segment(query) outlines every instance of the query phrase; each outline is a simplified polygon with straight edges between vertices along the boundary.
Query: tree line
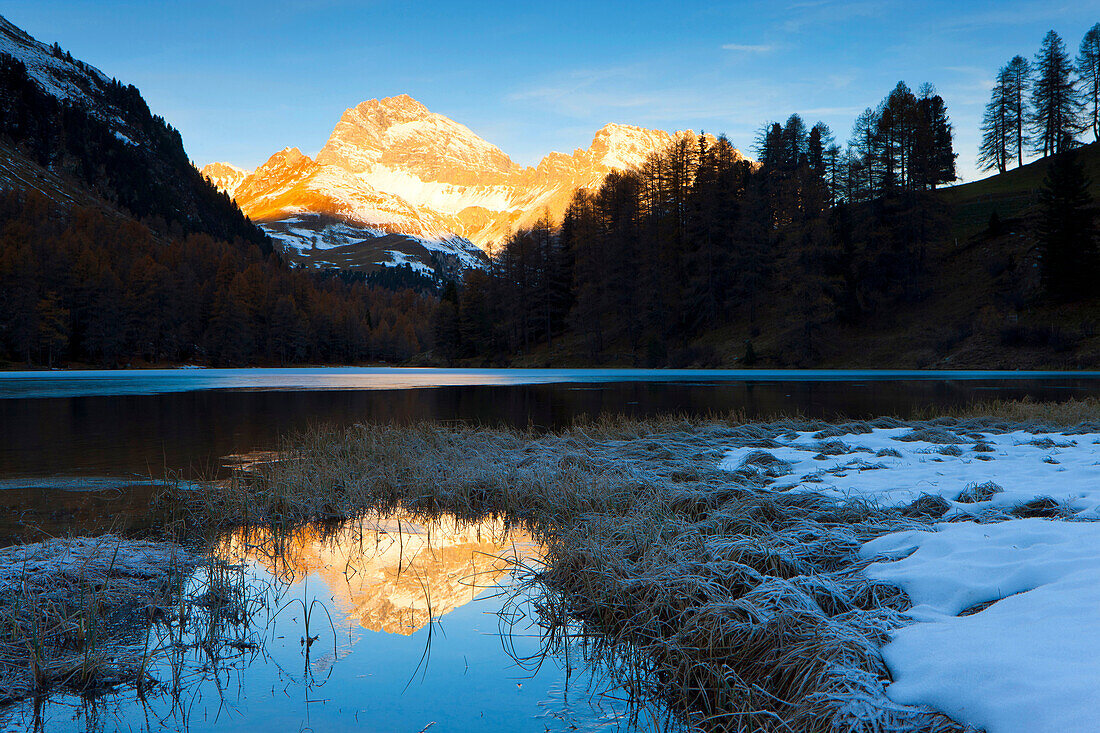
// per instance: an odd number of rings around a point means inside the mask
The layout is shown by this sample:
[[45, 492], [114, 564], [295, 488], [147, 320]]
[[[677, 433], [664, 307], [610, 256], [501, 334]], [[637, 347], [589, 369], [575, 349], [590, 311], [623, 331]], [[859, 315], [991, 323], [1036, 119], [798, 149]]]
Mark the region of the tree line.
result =
[[1014, 163], [1021, 167], [1028, 152], [1044, 157], [1061, 153], [1077, 145], [1080, 134], [1091, 132], [1095, 141], [1100, 141], [1100, 22], [1089, 29], [1082, 40], [1076, 58], [1071, 59], [1061, 35], [1052, 30], [1047, 33], [1033, 62], [1018, 54], [999, 70], [982, 119], [978, 161], [980, 169], [1004, 172]]
[[472, 358], [498, 362], [569, 335], [591, 363], [613, 358], [651, 366], [705, 364], [718, 358], [690, 345], [697, 336], [738, 319], [750, 326], [750, 339], [744, 345], [744, 362], [754, 361], [751, 334], [759, 332], [758, 314], [780, 300], [790, 316], [792, 361], [812, 361], [819, 349], [820, 325], [835, 319], [857, 322], [889, 303], [919, 296], [927, 244], [942, 230], [943, 213], [928, 192], [956, 178], [951, 126], [943, 100], [929, 84], [914, 93], [901, 82], [878, 106], [859, 115], [849, 144], [842, 150], [824, 123], [808, 126], [799, 115], [761, 127], [756, 147], [759, 164], [748, 161], [723, 137], [681, 138], [667, 150], [654, 155], [637, 171], [611, 173], [596, 190], [578, 189], [557, 229], [547, 219], [506, 239], [487, 271], [468, 272], [461, 286], [445, 290], [435, 324], [437, 351], [447, 361]]
[[291, 269], [250, 242], [218, 240], [207, 234], [189, 234], [167, 240], [139, 222], [93, 208], [75, 207], [63, 212], [38, 192], [0, 192], [0, 358], [19, 363], [53, 366], [75, 361], [112, 367], [138, 361], [176, 363], [190, 361], [220, 365], [320, 363], [355, 363], [367, 360], [402, 361], [431, 347], [431, 324], [436, 300], [411, 291], [376, 288], [335, 276]]

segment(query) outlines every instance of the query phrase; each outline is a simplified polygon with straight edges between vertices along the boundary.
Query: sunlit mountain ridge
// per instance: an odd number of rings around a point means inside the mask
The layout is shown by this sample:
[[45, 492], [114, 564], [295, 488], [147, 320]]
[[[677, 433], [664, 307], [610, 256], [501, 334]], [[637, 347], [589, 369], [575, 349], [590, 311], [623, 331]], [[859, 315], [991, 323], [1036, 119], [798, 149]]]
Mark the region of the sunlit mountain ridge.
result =
[[590, 145], [571, 154], [551, 152], [535, 166], [523, 167], [467, 127], [429, 109], [408, 95], [369, 100], [346, 110], [315, 159], [292, 147], [280, 151], [254, 171], [245, 172], [226, 163], [212, 163], [202, 172], [222, 190], [234, 197], [243, 210], [290, 251], [300, 254], [317, 249], [314, 242], [334, 239], [326, 226], [303, 226], [303, 218], [314, 215], [331, 225], [332, 220], [358, 228], [366, 234], [401, 234], [425, 241], [445, 242], [470, 261], [468, 242], [487, 252], [516, 229], [535, 224], [543, 215], [558, 222], [577, 188], [596, 188], [611, 171], [637, 169], [651, 156], [680, 140], [696, 138], [693, 131], [670, 132], [610, 123], [596, 132]]

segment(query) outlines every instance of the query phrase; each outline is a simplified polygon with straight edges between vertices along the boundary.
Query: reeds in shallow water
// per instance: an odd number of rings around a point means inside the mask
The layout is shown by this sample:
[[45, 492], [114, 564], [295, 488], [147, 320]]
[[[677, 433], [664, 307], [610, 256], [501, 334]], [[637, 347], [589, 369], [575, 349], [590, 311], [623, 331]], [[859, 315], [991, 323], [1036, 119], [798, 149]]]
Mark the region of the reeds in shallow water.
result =
[[138, 632], [154, 618], [163, 615], [200, 559], [176, 544], [135, 541], [108, 535], [97, 538], [63, 539], [0, 549], [0, 701], [11, 701], [59, 687], [84, 694], [126, 683], [142, 688], [147, 682], [148, 651]]
[[[601, 666], [624, 694], [635, 701], [660, 700], [689, 724], [704, 730], [891, 731], [958, 731], [963, 727], [931, 709], [898, 705], [884, 694], [890, 677], [879, 651], [889, 632], [901, 624], [909, 600], [898, 590], [873, 584], [861, 574], [860, 545], [876, 536], [937, 521], [935, 507], [916, 506], [892, 509], [771, 488], [782, 467], [767, 451], [795, 432], [810, 432], [838, 447], [875, 427], [910, 427], [918, 434], [950, 446], [979, 431], [1006, 431], [1017, 427], [1001, 418], [946, 418], [921, 423], [889, 419], [838, 424], [791, 419], [759, 424], [666, 418], [659, 421], [603, 420], [552, 433], [457, 425], [360, 425], [343, 431], [316, 431], [292, 440], [279, 459], [250, 466], [216, 497], [202, 497], [220, 524], [247, 522], [280, 529], [371, 512], [452, 513], [470, 520], [489, 516], [524, 525], [545, 548], [544, 563], [526, 576], [549, 650], [578, 648], [590, 664]], [[760, 450], [731, 473], [716, 469], [724, 449], [748, 446]]]

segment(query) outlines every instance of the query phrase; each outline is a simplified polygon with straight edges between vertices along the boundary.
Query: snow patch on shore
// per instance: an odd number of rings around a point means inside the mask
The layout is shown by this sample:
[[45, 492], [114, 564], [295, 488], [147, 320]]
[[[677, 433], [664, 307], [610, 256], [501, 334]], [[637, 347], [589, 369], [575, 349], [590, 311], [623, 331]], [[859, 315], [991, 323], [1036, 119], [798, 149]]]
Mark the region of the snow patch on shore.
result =
[[[873, 429], [869, 432], [816, 440], [813, 432], [793, 432], [777, 438], [777, 448], [739, 447], [727, 451], [719, 468], [736, 471], [752, 453], [764, 450], [790, 466], [776, 481], [774, 489], [822, 494], [839, 500], [862, 500], [880, 507], [906, 506], [924, 495], [940, 496], [952, 506], [946, 517], [977, 515], [987, 508], [1007, 510], [1041, 497], [1050, 497], [1081, 518], [1100, 519], [1100, 434], [1033, 433], [1024, 431], [958, 434], [943, 430], [939, 442], [907, 439], [914, 434], [911, 427]], [[979, 501], [966, 501], [966, 488], [991, 482], [1003, 490]]]
[[909, 614], [917, 623], [898, 629], [882, 654], [895, 680], [887, 689], [887, 695], [900, 704], [930, 705], [957, 720], [996, 733], [1033, 733], [1094, 730], [1096, 693], [1100, 675], [1100, 523], [1023, 519], [990, 524], [962, 523], [938, 524], [932, 532], [908, 531], [883, 536], [865, 544], [860, 554], [869, 558], [903, 558], [876, 562], [865, 569], [869, 578], [903, 588], [914, 604]]

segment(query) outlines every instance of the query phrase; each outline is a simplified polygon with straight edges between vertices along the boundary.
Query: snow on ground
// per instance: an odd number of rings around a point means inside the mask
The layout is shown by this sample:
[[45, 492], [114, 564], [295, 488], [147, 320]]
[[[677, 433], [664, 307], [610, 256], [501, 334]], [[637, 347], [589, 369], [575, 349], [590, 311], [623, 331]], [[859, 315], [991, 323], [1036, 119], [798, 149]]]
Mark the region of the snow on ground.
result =
[[[894, 679], [886, 694], [900, 704], [931, 706], [962, 723], [996, 733], [1100, 730], [1096, 708], [1100, 683], [1100, 522], [1082, 520], [1100, 519], [1100, 433], [977, 432], [920, 424], [906, 427], [808, 432], [790, 432], [771, 440], [729, 450], [720, 465], [723, 469], [755, 472], [773, 479], [771, 489], [819, 493], [838, 499], [853, 499], [884, 507], [906, 506], [926, 494], [943, 498], [951, 506], [944, 519], [982, 518], [987, 522], [954, 521], [919, 530], [892, 533], [866, 543], [860, 553], [873, 562], [864, 572], [871, 580], [903, 589], [913, 603], [906, 615], [912, 623], [896, 630], [882, 653]], [[988, 522], [1014, 507], [1047, 496], [1072, 513], [1072, 520], [1022, 519]]]
[[425, 264], [418, 259], [396, 250], [386, 250], [391, 260], [379, 264], [388, 267], [398, 267], [404, 265], [421, 274], [431, 277], [435, 274], [433, 268]]
[[[777, 439], [780, 446], [763, 450], [790, 465], [772, 465], [767, 470], [780, 475], [773, 488], [820, 493], [837, 499], [858, 499], [883, 507], [907, 505], [926, 493], [944, 498], [952, 507], [947, 517], [978, 514], [986, 508], [1009, 509], [1040, 497], [1051, 497], [1081, 518], [1100, 519], [1100, 434], [1033, 433], [1022, 431], [1002, 433], [954, 433], [941, 429], [927, 436], [944, 443], [905, 439], [914, 431], [909, 427], [875, 429], [870, 432], [819, 440], [810, 432], [792, 432]], [[743, 462], [762, 448], [740, 447], [728, 450], [719, 467], [732, 471], [743, 467]], [[965, 496], [964, 490], [992, 482], [1003, 490], [991, 495]]]
[[1032, 733], [1097, 730], [1096, 694], [1100, 684], [1100, 523], [1023, 519], [989, 524], [965, 522], [936, 525], [933, 532], [911, 531], [890, 534], [865, 544], [861, 553], [867, 557], [890, 558], [870, 565], [865, 572], [873, 579], [903, 588], [913, 602], [912, 617], [918, 622], [897, 630], [882, 654], [895, 680], [886, 693], [898, 703], [929, 705], [963, 723], [986, 729], [990, 733]]

